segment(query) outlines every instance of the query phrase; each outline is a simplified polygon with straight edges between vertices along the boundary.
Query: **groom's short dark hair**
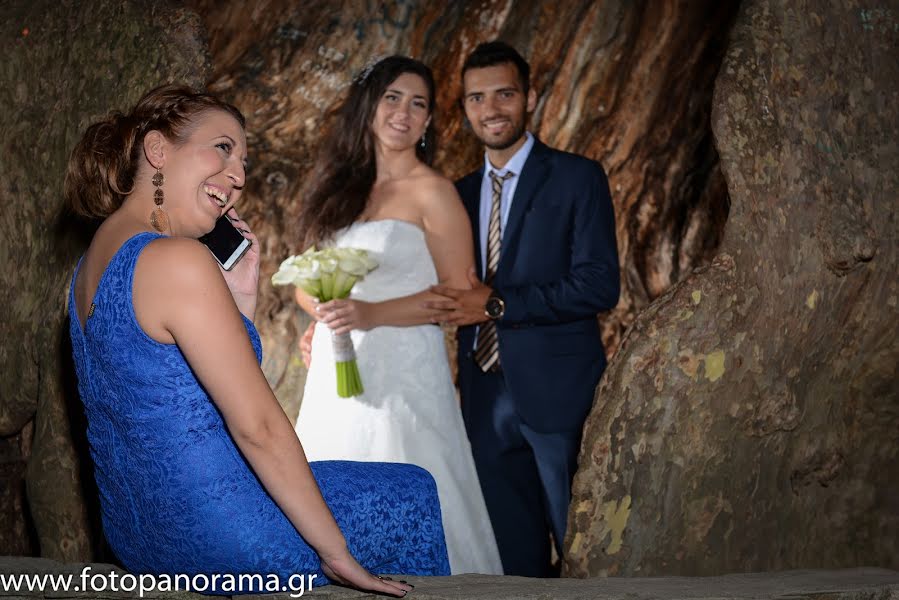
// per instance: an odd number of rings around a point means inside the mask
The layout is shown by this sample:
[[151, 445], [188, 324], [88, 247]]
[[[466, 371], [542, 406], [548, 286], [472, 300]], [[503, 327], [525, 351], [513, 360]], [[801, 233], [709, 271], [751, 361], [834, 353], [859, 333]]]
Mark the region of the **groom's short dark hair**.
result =
[[530, 67], [526, 60], [511, 46], [501, 41], [496, 40], [479, 44], [464, 62], [462, 69], [462, 78], [468, 70], [493, 66], [506, 63], [512, 63], [517, 69], [523, 93], [527, 94], [529, 90]]

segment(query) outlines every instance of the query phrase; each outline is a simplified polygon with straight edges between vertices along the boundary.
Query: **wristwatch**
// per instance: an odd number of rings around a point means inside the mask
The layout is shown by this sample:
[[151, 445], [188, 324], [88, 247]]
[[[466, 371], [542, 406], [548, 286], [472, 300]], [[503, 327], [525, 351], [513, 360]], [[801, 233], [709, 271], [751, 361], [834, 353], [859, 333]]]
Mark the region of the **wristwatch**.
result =
[[487, 300], [485, 307], [485, 315], [492, 320], [496, 320], [502, 318], [505, 311], [505, 304], [503, 300], [496, 291], [493, 291]]

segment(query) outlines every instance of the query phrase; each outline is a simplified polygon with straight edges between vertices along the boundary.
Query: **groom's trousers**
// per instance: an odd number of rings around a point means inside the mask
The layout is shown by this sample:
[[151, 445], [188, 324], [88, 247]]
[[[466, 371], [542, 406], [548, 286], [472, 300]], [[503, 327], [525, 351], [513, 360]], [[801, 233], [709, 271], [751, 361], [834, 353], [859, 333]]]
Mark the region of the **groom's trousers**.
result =
[[516, 409], [516, 402], [506, 385], [502, 371], [483, 373], [475, 364], [460, 376], [463, 416], [485, 500], [496, 538], [505, 574], [538, 577], [553, 577], [549, 536], [551, 531], [559, 554], [565, 534], [572, 479], [576, 469], [581, 432], [545, 433], [536, 431], [521, 420]]

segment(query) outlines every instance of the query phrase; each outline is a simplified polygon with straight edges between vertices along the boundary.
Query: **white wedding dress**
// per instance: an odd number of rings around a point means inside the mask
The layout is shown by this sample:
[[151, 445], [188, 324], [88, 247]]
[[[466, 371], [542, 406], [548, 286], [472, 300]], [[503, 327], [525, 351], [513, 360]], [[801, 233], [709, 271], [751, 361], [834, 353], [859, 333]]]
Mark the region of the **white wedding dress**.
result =
[[[295, 429], [310, 461], [337, 459], [410, 463], [427, 469], [436, 480], [452, 573], [502, 574], [502, 567], [451, 378], [443, 332], [435, 324], [406, 327], [377, 327], [369, 331], [351, 332], [364, 392], [353, 398], [340, 398], [336, 392], [336, 376], [330, 332], [323, 324], [316, 325], [312, 346], [312, 361]], [[415, 225], [401, 220], [389, 219], [356, 223], [336, 234], [335, 246], [365, 249], [380, 265], [355, 285], [351, 298], [374, 302], [415, 294], [438, 282], [423, 230]]]

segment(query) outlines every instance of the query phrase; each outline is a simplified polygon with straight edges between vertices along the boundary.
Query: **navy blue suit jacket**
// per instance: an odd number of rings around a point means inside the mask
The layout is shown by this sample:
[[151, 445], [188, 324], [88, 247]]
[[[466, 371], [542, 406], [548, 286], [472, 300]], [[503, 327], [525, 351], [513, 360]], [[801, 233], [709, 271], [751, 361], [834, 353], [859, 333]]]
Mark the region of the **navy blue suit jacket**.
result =
[[[500, 261], [493, 286], [505, 302], [505, 314], [497, 323], [501, 364], [506, 383], [516, 400], [520, 418], [538, 432], [580, 431], [592, 405], [595, 387], [606, 365], [596, 314], [614, 307], [619, 300], [620, 280], [613, 209], [606, 174], [597, 162], [577, 155], [555, 150], [536, 140], [518, 180], [502, 241]], [[480, 270], [479, 207], [483, 167], [455, 183], [473, 226], [476, 262]], [[477, 365], [469, 358], [475, 341], [475, 325], [459, 329], [459, 380], [463, 403], [479, 401], [467, 396], [468, 382]]]

